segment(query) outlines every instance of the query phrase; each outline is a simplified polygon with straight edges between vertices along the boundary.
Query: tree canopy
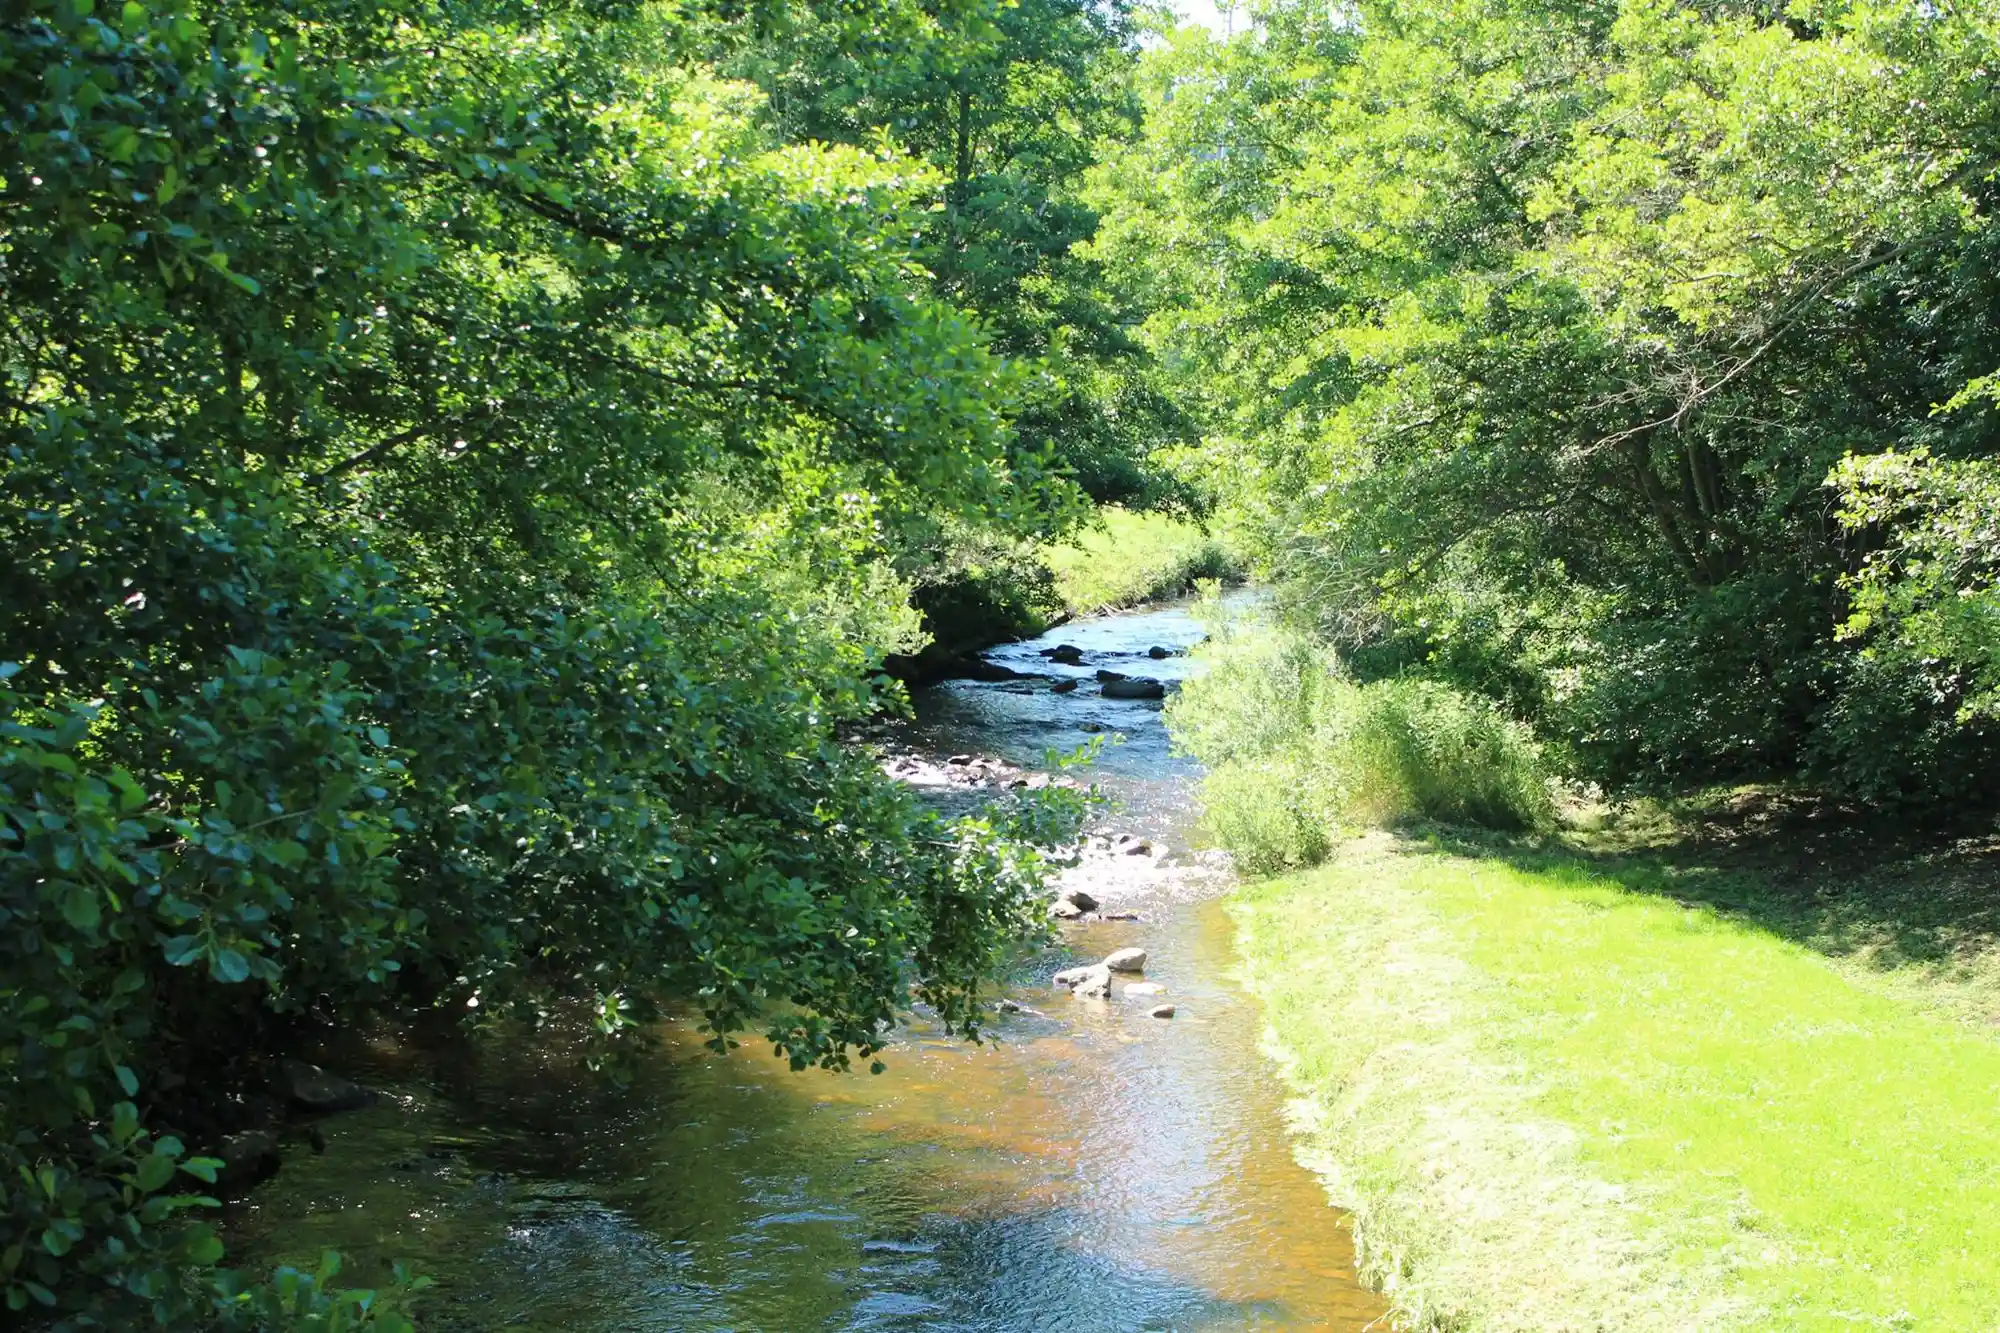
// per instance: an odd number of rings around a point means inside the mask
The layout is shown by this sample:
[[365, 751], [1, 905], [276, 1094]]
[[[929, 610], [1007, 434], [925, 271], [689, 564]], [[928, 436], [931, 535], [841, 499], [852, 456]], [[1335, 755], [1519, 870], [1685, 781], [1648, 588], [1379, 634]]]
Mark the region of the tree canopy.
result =
[[1042, 852], [1074, 830], [1078, 800], [1062, 791], [959, 822], [929, 814], [833, 733], [883, 704], [875, 669], [915, 632], [896, 555], [942, 521], [1034, 534], [1075, 510], [1075, 485], [1011, 421], [1030, 375], [920, 267], [938, 175], [892, 146], [792, 142], [771, 128], [760, 91], [699, 58], [714, 21], [673, 6], [134, 3], [37, 0], [0, 25], [0, 409], [8, 449], [0, 484], [0, 725], [0, 977], [6, 1299], [81, 1327], [279, 1322], [280, 1295], [216, 1272], [213, 1233], [171, 1219], [197, 1206], [215, 1165], [185, 1154], [216, 1131], [196, 1090], [267, 1054], [277, 1027], [427, 1006], [488, 1012], [555, 1001], [587, 1005], [608, 1036], [672, 1001], [691, 1003], [719, 1035], [756, 1023], [799, 1065], [870, 1055], [915, 998], [971, 1030], [979, 982], [1027, 925]]
[[1195, 464], [1234, 501], [1301, 615], [1320, 624], [1364, 671], [1436, 673], [1499, 694], [1565, 752], [1571, 773], [1622, 788], [1803, 775], [1863, 801], [1929, 805], [1990, 796], [1993, 544], [1984, 513], [1999, 442], [1986, 384], [2000, 353], [1994, 314], [1995, 27], [1977, 7], [1890, 4], [1364, 3], [1349, 7], [1265, 6], [1252, 35], [1228, 43], [1185, 33], [1146, 62], [1147, 133], [1099, 173], [1110, 217], [1097, 251], [1153, 282], [1152, 340], [1202, 409], [1210, 440]]

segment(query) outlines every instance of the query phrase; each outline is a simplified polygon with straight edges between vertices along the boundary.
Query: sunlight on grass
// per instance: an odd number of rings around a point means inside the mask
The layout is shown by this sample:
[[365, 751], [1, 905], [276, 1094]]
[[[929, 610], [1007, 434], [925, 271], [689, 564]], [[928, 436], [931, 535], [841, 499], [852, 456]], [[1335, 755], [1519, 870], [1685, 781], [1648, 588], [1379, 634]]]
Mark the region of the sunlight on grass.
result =
[[1376, 839], [1357, 845], [1323, 869], [1247, 887], [1237, 901], [1250, 979], [1265, 998], [1279, 1052], [1301, 1091], [1308, 1145], [1344, 1202], [1356, 1204], [1367, 1260], [1401, 1300], [1435, 1325], [1516, 1328], [1992, 1329], [2000, 1308], [2000, 1044], [1848, 978], [1830, 961], [1757, 930], [1569, 866], [1523, 870], [1498, 859], [1471, 860]]
[[1088, 615], [1177, 595], [1190, 589], [1198, 578], [1232, 579], [1241, 576], [1238, 561], [1220, 540], [1191, 523], [1156, 513], [1137, 513], [1113, 507], [1099, 511], [1105, 526], [1086, 530], [1067, 542], [1047, 547], [1043, 553], [1064, 604], [1072, 615]]

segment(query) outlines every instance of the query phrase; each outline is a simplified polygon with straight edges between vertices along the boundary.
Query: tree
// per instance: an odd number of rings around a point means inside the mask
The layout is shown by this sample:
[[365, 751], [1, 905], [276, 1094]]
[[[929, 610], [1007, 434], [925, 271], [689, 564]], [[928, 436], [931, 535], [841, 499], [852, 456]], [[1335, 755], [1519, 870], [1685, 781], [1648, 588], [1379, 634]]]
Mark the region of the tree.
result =
[[[910, 630], [883, 534], [912, 512], [1033, 532], [1065, 494], [1006, 420], [1021, 377], [966, 316], [915, 280], [910, 241], [933, 183], [921, 166], [865, 149], [783, 145], [757, 125], [757, 92], [686, 61], [687, 30], [670, 8], [291, 6], [37, 0], [0, 25], [1, 534], [10, 556], [0, 580], [0, 1075], [0, 1275], [12, 1308], [45, 1307], [75, 1326], [277, 1325], [290, 1296], [213, 1270], [221, 1245], [188, 1214], [215, 1167], [185, 1151], [229, 1127], [212, 1093], [252, 1078], [296, 1022], [438, 1005], [466, 1014], [548, 1001], [586, 1006], [607, 1039], [671, 1002], [691, 1003], [717, 1037], [759, 1022], [796, 1065], [868, 1056], [916, 996], [972, 1030], [978, 982], [1025, 929], [1044, 849], [1067, 841], [1079, 811], [1066, 794], [947, 823], [834, 743], [833, 726], [876, 708], [871, 672]], [[306, 1281], [321, 1328], [374, 1317]]]
[[1636, 1], [1618, 6], [1362, 6], [1336, 22], [1287, 5], [1264, 10], [1256, 41], [1184, 40], [1153, 58], [1146, 144], [1112, 172], [1127, 264], [1172, 268], [1195, 313], [1155, 314], [1155, 344], [1210, 376], [1210, 456], [1228, 471], [1295, 602], [1368, 671], [1426, 670], [1497, 692], [1564, 744], [1576, 774], [1623, 786], [1811, 774], [1857, 797], [1930, 803], [1974, 795], [1995, 738], [1962, 710], [1957, 685], [1837, 637], [1873, 536], [1834, 522], [1825, 481], [1843, 455], [1931, 445], [1961, 460], [1996, 452], [1989, 414], [1930, 412], [1995, 360], [1988, 209], [1996, 160], [1989, 90], [1993, 33], [1973, 16], [1882, 5], [1678, 7]]

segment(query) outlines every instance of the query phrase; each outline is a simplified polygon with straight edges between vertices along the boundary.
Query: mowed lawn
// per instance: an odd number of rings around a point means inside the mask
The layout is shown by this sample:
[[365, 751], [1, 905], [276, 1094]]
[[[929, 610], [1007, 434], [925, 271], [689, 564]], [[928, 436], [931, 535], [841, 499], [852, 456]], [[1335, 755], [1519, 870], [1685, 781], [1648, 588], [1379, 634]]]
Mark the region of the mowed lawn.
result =
[[1990, 1330], [2000, 1326], [2000, 1043], [1983, 1031], [1920, 1010], [1866, 976], [1767, 933], [1570, 865], [1534, 868], [1374, 838], [1318, 870], [1246, 886], [1236, 903], [1248, 978], [1265, 999], [1278, 1051], [1302, 1094], [1309, 1149], [1357, 1220], [1369, 1265], [1407, 1308], [1434, 1325], [1473, 1328], [1701, 1328]]

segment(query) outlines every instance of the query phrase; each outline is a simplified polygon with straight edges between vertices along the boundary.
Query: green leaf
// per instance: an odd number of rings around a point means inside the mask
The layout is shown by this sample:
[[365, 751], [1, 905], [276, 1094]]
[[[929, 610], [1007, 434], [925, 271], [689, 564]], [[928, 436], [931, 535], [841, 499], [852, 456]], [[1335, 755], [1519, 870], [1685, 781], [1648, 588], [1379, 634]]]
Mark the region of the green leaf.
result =
[[250, 974], [249, 962], [242, 953], [233, 948], [223, 948], [215, 954], [211, 963], [211, 975], [219, 981], [232, 984], [246, 981]]
[[142, 1159], [135, 1173], [135, 1184], [143, 1193], [153, 1193], [165, 1187], [173, 1178], [176, 1167], [175, 1160], [169, 1156], [156, 1152]]
[[101, 909], [97, 892], [86, 885], [72, 885], [64, 895], [62, 909], [65, 920], [78, 930], [93, 931], [101, 924]]

